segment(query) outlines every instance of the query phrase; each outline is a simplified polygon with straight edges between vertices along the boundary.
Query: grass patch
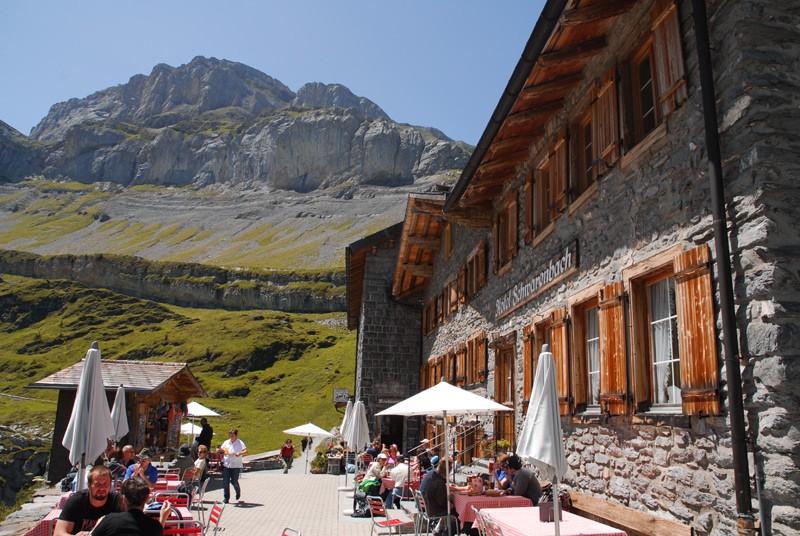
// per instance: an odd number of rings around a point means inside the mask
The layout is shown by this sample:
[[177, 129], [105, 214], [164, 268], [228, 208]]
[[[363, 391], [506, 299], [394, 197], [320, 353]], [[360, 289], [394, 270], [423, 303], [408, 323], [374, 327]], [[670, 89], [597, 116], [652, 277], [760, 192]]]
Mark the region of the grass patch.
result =
[[340, 424], [342, 416], [332, 405], [333, 388], [353, 388], [355, 370], [355, 334], [344, 328], [344, 314], [308, 315], [266, 311], [237, 312], [176, 307], [133, 298], [98, 289], [90, 289], [69, 281], [49, 281], [4, 275], [0, 281], [0, 301], [5, 305], [0, 327], [3, 337], [0, 353], [4, 374], [0, 376], [0, 393], [29, 397], [35, 400], [14, 400], [0, 396], [0, 424], [36, 423], [46, 429], [53, 427], [57, 391], [25, 388], [29, 384], [81, 360], [94, 339], [98, 341], [104, 359], [131, 359], [187, 363], [209, 395], [202, 403], [224, 414], [211, 423], [219, 431], [237, 426], [251, 453], [280, 448], [284, 429], [310, 420], [326, 429]]

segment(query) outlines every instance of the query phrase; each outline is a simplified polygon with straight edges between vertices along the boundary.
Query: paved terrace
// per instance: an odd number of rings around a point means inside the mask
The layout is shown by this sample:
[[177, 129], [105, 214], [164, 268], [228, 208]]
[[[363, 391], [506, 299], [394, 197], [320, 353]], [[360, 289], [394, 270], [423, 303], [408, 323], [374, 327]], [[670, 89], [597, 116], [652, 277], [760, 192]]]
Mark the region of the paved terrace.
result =
[[[231, 489], [231, 503], [225, 505], [220, 525], [228, 536], [251, 535], [279, 536], [283, 528], [288, 526], [302, 531], [304, 536], [369, 536], [372, 528], [371, 518], [353, 518], [342, 513], [352, 509], [353, 474], [347, 475], [347, 485], [350, 491], [338, 491], [339, 487], [345, 487], [345, 475], [305, 474], [305, 458], [296, 458], [291, 470], [285, 475], [282, 470], [261, 470], [242, 473], [240, 480], [242, 492], [241, 501], [233, 501], [234, 493]], [[62, 492], [45, 488], [38, 492], [36, 502], [25, 505], [23, 510], [13, 515], [0, 525], [0, 536], [21, 535], [43, 518], [57, 502]], [[204, 499], [206, 514], [210, 509], [212, 503], [223, 499], [221, 474], [215, 474], [207, 488]], [[391, 510], [393, 516], [408, 519], [401, 510]], [[405, 501], [404, 505], [413, 510], [413, 501]]]

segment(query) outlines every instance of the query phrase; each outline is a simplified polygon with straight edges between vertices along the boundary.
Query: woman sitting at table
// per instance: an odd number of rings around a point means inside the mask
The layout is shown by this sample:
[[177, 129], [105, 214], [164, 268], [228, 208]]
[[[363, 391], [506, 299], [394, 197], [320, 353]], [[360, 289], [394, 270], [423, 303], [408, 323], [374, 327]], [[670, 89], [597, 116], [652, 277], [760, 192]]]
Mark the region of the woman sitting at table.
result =
[[513, 490], [507, 490], [507, 494], [512, 494], [516, 496], [523, 496], [531, 499], [534, 505], [537, 505], [541, 494], [541, 486], [530, 467], [522, 467], [522, 462], [519, 456], [513, 454], [503, 463], [503, 468], [512, 482], [512, 486]]
[[145, 482], [137, 478], [132, 478], [124, 482], [122, 486], [122, 495], [127, 508], [126, 512], [111, 513], [101, 518], [91, 532], [91, 536], [148, 536], [152, 535], [157, 536], [163, 534], [163, 526], [170, 514], [171, 508], [169, 501], [164, 501], [159, 512], [158, 520], [144, 513], [144, 507], [150, 494], [150, 488]]

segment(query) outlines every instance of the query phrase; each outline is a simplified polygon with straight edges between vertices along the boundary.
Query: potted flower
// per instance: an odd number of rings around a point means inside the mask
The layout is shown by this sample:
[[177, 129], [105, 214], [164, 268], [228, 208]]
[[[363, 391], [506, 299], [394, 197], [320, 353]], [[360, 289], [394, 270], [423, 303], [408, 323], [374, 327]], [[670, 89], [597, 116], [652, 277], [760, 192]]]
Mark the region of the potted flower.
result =
[[496, 457], [497, 453], [507, 452], [511, 448], [511, 443], [505, 439], [497, 439], [493, 437], [487, 437], [480, 441], [481, 457], [490, 458]]

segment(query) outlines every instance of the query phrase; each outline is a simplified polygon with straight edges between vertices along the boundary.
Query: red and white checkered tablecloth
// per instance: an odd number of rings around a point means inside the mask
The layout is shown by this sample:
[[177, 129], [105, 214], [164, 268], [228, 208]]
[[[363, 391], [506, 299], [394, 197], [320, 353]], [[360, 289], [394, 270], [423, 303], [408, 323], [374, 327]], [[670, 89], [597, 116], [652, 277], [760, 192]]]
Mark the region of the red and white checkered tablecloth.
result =
[[463, 529], [464, 524], [474, 522], [474, 512], [470, 506], [474, 506], [478, 511], [487, 508], [533, 507], [532, 501], [526, 497], [509, 495], [494, 497], [483, 495], [471, 495], [456, 493], [452, 496], [454, 508], [457, 512]]
[[[482, 509], [481, 513], [486, 515], [498, 524], [502, 530], [504, 536], [555, 536], [555, 522], [541, 522], [539, 518], [539, 512], [538, 508], [502, 508], [498, 509], [492, 508]], [[625, 531], [567, 512], [562, 512], [562, 518], [559, 527], [561, 536], [626, 536]]]
[[23, 535], [25, 536], [52, 536], [55, 525], [61, 512], [60, 507], [52, 510], [36, 525]]

